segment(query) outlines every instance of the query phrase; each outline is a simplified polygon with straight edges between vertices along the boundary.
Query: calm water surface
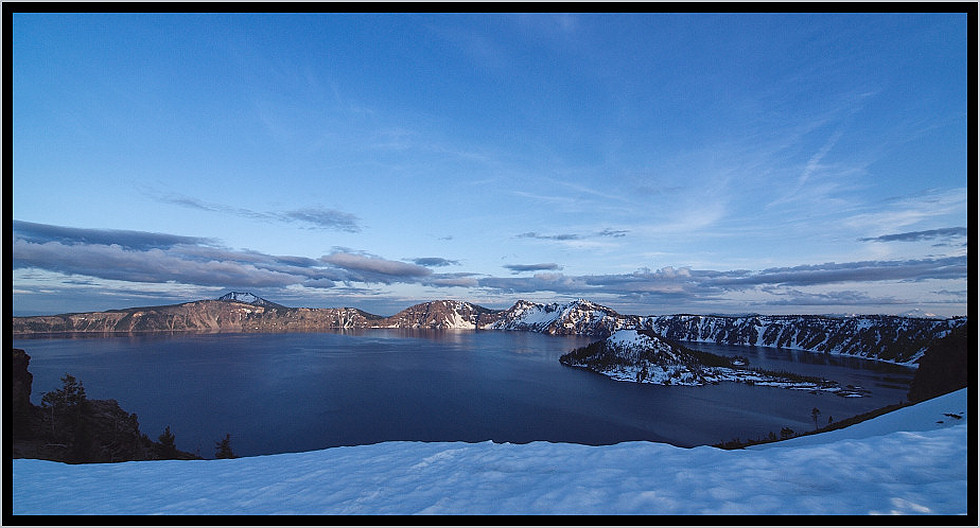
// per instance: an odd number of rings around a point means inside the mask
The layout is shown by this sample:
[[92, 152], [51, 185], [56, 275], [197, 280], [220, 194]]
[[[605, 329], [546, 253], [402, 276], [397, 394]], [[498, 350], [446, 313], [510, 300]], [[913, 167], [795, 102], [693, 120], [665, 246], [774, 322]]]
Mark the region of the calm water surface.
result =
[[596, 373], [560, 366], [558, 356], [592, 339], [517, 332], [367, 330], [353, 332], [269, 334], [210, 334], [14, 339], [14, 346], [27, 350], [34, 379], [32, 400], [39, 405], [42, 393], [61, 387], [59, 378], [67, 371], [82, 381], [90, 399], [117, 399], [124, 410], [138, 414], [142, 430], [154, 439], [170, 424], [180, 449], [213, 458], [215, 442], [230, 433], [235, 454], [248, 456], [401, 440], [421, 441], [570, 442], [601, 445], [633, 440], [662, 441], [685, 447], [733, 439], [757, 438], [786, 426], [800, 432], [814, 427], [810, 409], [820, 408], [820, 425], [904, 400], [913, 369], [855, 359], [767, 348], [687, 344], [712, 353], [747, 356], [752, 366], [818, 376], [871, 389], [871, 397], [850, 399], [828, 394], [725, 383], [700, 387], [669, 387], [613, 381]]

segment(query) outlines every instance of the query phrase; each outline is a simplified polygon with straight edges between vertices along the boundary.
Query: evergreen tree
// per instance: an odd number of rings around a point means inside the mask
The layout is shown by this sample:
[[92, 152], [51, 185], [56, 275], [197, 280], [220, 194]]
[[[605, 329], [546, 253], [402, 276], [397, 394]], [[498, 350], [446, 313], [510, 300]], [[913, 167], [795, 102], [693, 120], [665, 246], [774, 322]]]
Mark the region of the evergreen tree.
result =
[[42, 397], [42, 406], [47, 407], [53, 407], [59, 410], [74, 408], [84, 403], [87, 399], [83, 385], [74, 377], [67, 373], [61, 379], [63, 385], [61, 389], [56, 390], [45, 393]]
[[227, 433], [224, 439], [216, 443], [216, 450], [215, 457], [218, 459], [227, 459], [236, 458], [236, 456], [233, 452], [231, 447], [230, 438], [230, 433]]
[[73, 376], [67, 373], [61, 379], [63, 384], [61, 389], [44, 393], [42, 397], [42, 407], [48, 410], [52, 436], [60, 442], [73, 443], [76, 430], [80, 425], [82, 412], [85, 406], [87, 399], [83, 385]]
[[814, 407], [811, 412], [811, 415], [813, 419], [816, 429], [818, 426], [818, 418], [821, 413], [821, 412], [818, 408]]
[[175, 443], [175, 436], [168, 425], [163, 433], [158, 437], [158, 441], [161, 445], [160, 454], [163, 458], [176, 458], [177, 450]]

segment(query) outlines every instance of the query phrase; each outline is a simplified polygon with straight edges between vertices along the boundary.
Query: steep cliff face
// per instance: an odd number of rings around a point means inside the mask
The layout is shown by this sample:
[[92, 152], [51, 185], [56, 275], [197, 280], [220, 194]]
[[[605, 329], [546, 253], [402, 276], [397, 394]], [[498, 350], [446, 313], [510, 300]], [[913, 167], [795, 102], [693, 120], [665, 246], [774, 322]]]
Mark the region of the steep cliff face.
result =
[[353, 308], [339, 308], [321, 309], [274, 307], [231, 300], [203, 300], [168, 306], [138, 308], [115, 311], [13, 318], [13, 334], [56, 333], [115, 333], [209, 331], [214, 332], [256, 332], [307, 331], [331, 328], [365, 328], [381, 318]]
[[24, 437], [29, 436], [34, 410], [30, 400], [33, 378], [28, 369], [30, 358], [24, 350], [14, 348], [10, 357], [11, 398], [13, 415], [13, 432], [15, 437]]
[[690, 342], [708, 342], [721, 344], [778, 347], [825, 353], [849, 355], [906, 364], [915, 362], [922, 356], [929, 345], [965, 323], [966, 318], [939, 319], [908, 318], [892, 316], [864, 316], [842, 317], [808, 316], [753, 316], [737, 317], [681, 315], [642, 318], [641, 328], [649, 329], [668, 339]]

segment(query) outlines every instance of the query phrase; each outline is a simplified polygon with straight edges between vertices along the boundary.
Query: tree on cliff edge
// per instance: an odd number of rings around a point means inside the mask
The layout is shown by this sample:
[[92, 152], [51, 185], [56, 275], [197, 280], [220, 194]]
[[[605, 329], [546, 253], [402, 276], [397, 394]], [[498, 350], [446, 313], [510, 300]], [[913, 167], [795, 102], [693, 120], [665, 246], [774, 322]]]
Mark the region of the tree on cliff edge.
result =
[[227, 433], [224, 439], [219, 442], [216, 442], [216, 450], [215, 457], [218, 459], [227, 459], [236, 458], [236, 456], [233, 452], [231, 446], [230, 437], [230, 433]]

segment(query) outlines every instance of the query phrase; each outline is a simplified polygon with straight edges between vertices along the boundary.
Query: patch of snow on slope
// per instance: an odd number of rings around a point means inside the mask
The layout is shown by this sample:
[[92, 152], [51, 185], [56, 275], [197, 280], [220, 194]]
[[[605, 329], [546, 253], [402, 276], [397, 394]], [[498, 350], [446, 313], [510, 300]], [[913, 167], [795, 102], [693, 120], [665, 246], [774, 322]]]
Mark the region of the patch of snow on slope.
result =
[[641, 334], [634, 330], [616, 330], [606, 341], [609, 345], [626, 350], [640, 348], [658, 347], [660, 343], [655, 341], [647, 335]]
[[227, 300], [231, 300], [239, 302], [248, 303], [253, 303], [260, 299], [256, 296], [250, 293], [233, 292], [226, 295], [220, 299]]
[[459, 313], [459, 307], [457, 306], [455, 310], [451, 314], [449, 320], [446, 321], [446, 327], [450, 329], [474, 329], [476, 328], [475, 324], [469, 321]]
[[747, 449], [761, 449], [779, 447], [822, 445], [844, 440], [862, 439], [889, 434], [894, 431], [919, 432], [930, 431], [967, 423], [967, 388], [937, 397], [913, 406], [902, 408], [867, 421], [841, 429], [813, 435], [802, 436], [775, 443], [751, 446]]
[[[534, 305], [521, 308], [524, 308], [514, 320], [530, 325], [545, 325], [549, 324], [558, 318], [561, 313], [550, 306], [544, 306]], [[552, 308], [550, 311], [548, 308]]]

